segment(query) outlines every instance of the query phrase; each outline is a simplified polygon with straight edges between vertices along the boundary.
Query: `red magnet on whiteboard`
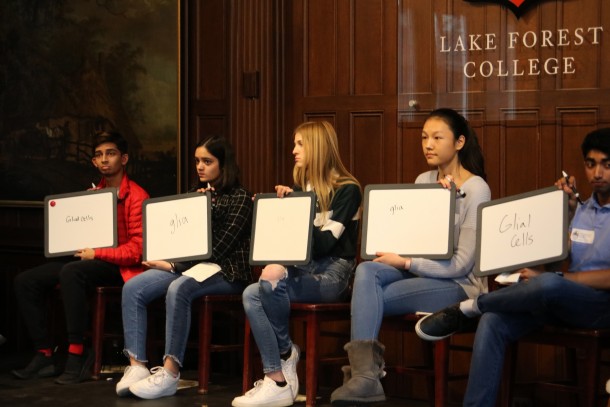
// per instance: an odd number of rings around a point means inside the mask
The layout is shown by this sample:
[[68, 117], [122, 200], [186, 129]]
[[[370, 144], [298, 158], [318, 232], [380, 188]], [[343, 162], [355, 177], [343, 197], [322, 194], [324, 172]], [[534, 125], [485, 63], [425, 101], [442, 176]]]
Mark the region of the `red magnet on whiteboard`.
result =
[[57, 204], [56, 203], [55, 201], [50, 201], [50, 206], [53, 207]]

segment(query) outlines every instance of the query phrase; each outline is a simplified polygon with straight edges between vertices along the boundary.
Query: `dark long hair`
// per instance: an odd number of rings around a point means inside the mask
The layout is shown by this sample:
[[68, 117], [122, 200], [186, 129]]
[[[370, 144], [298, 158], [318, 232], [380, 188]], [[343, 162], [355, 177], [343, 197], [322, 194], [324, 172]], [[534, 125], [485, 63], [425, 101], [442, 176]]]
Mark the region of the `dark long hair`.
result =
[[426, 121], [432, 118], [437, 118], [446, 123], [453, 133], [456, 140], [463, 134], [465, 141], [463, 148], [458, 151], [458, 159], [461, 165], [473, 174], [477, 175], [486, 180], [485, 164], [483, 154], [475, 132], [464, 117], [455, 110], [448, 108], [440, 108], [431, 112], [426, 119]]
[[[240, 173], [239, 168], [236, 162], [234, 151], [230, 143], [226, 138], [219, 136], [212, 136], [200, 142], [194, 147], [196, 148], [203, 147], [219, 161], [220, 172], [220, 176], [213, 186], [218, 191], [228, 192], [233, 188], [240, 185], [239, 177]], [[198, 181], [198, 186], [194, 189], [205, 187], [202, 183]]]

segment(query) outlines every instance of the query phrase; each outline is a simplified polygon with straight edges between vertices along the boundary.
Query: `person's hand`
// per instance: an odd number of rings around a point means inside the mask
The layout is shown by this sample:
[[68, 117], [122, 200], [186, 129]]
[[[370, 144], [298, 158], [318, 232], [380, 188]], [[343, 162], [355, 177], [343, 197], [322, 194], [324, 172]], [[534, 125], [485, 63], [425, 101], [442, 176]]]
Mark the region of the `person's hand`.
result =
[[82, 260], [91, 260], [95, 258], [95, 253], [94, 249], [89, 248], [85, 248], [85, 249], [78, 250], [74, 255], [74, 257], [78, 257]]
[[562, 190], [569, 196], [568, 203], [569, 219], [572, 218], [577, 208], [578, 200], [574, 191], [572, 187], [576, 188], [576, 181], [574, 176], [570, 176], [568, 180], [564, 177], [559, 178], [555, 183], [558, 189]]
[[519, 281], [527, 281], [528, 279], [533, 278], [540, 275], [544, 271], [535, 270], [531, 268], [524, 268], [519, 271], [520, 278], [519, 276]]
[[215, 188], [210, 186], [211, 187], [205, 188], [200, 188], [196, 190], [196, 192], [201, 193], [205, 193], [207, 191], [214, 192], [215, 190]]
[[405, 269], [406, 262], [408, 262], [408, 260], [395, 253], [387, 252], [376, 252], [375, 254], [377, 257], [372, 262], [377, 262], [385, 264], [396, 268], [400, 270]]
[[442, 185], [444, 189], [451, 189], [453, 182], [453, 177], [450, 175], [446, 175], [445, 177], [438, 180], [438, 183]]
[[275, 188], [276, 194], [277, 192], [277, 197], [281, 198], [293, 192], [293, 189], [287, 186], [280, 185], [276, 185]]
[[168, 261], [162, 260], [155, 260], [151, 261], [143, 261], [142, 264], [146, 267], [152, 269], [156, 269], [164, 271], [171, 271], [172, 267], [170, 263]]

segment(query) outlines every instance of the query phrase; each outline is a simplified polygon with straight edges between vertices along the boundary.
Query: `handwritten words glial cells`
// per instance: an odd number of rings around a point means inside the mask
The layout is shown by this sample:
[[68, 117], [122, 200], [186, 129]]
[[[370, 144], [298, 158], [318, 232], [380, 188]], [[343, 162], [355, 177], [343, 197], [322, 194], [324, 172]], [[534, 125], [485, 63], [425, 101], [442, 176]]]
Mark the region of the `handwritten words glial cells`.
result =
[[94, 219], [92, 215], [88, 214], [89, 215], [78, 215], [74, 216], [69, 214], [66, 218], [66, 223], [83, 222], [93, 221]]
[[529, 246], [534, 243], [534, 236], [530, 229], [532, 225], [532, 215], [528, 214], [524, 216], [523, 217], [516, 213], [509, 215], [505, 215], [500, 222], [499, 227], [500, 234], [513, 232], [513, 234], [510, 240], [510, 248]]

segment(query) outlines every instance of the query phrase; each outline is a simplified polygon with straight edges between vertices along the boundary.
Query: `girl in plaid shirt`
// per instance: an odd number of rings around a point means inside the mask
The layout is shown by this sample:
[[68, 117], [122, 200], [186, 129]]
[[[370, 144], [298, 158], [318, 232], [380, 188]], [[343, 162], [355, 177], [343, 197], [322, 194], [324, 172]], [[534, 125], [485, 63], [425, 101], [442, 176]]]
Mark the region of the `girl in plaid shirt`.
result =
[[[123, 321], [125, 341], [125, 354], [129, 357], [130, 363], [116, 389], [118, 396], [133, 394], [144, 399], [153, 399], [175, 394], [190, 328], [192, 300], [202, 296], [212, 294], [240, 294], [251, 279], [250, 268], [248, 264], [253, 203], [251, 194], [240, 185], [239, 174], [232, 147], [225, 138], [213, 137], [196, 145], [195, 158], [199, 181], [196, 191], [203, 192], [210, 191], [212, 195], [212, 257], [205, 263], [194, 262], [172, 263], [164, 260], [143, 262], [150, 269], [130, 281], [124, 286], [122, 299]], [[164, 295], [166, 299], [166, 335], [164, 365], [148, 370], [146, 366], [146, 338], [147, 304]], [[197, 273], [202, 267], [219, 271], [203, 281]], [[198, 267], [190, 269], [198, 263]]]

